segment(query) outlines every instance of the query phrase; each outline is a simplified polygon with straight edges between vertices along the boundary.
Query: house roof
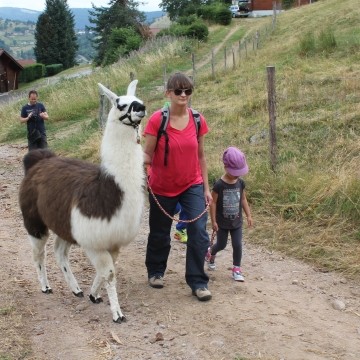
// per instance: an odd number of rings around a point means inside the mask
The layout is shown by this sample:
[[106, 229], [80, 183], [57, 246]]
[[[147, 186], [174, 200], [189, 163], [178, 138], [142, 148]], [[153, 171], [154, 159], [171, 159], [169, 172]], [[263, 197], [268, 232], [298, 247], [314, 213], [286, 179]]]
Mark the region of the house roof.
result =
[[18, 70], [23, 70], [23, 66], [17, 61], [7, 52], [4, 49], [0, 48], [0, 59], [6, 58], [10, 60], [10, 61], [14, 66], [18, 68]]
[[20, 59], [22, 60], [17, 60], [17, 61], [20, 65], [24, 67], [26, 66], [35, 64], [37, 62], [33, 59]]

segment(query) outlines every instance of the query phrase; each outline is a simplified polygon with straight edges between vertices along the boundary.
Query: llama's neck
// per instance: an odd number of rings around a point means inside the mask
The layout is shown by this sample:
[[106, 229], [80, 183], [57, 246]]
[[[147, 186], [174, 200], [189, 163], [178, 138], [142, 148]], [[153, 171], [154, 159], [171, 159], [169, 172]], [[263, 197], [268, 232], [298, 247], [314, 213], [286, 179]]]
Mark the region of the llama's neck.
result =
[[[101, 146], [101, 165], [106, 172], [114, 176], [116, 182], [122, 186], [130, 182], [143, 181], [143, 154], [141, 145], [137, 143], [137, 131], [131, 126], [124, 125], [119, 122], [108, 122], [105, 129]], [[141, 130], [139, 127], [139, 134]]]

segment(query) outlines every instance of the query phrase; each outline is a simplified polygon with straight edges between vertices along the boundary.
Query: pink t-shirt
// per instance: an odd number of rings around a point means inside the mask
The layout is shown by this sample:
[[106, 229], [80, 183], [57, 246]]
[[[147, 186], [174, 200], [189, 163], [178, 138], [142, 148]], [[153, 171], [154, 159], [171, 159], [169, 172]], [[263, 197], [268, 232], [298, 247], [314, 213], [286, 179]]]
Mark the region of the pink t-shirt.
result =
[[[165, 145], [165, 136], [161, 136], [157, 143], [149, 173], [149, 183], [152, 190], [155, 194], [172, 197], [181, 193], [193, 185], [203, 183], [203, 180], [200, 167], [198, 155], [198, 143], [195, 124], [191, 110], [188, 108], [189, 116], [189, 121], [186, 127], [182, 130], [178, 130], [172, 127], [169, 122], [166, 129], [169, 139], [168, 145], [169, 149], [167, 157], [167, 166], [164, 165]], [[144, 134], [149, 134], [157, 137], [162, 118], [161, 110], [157, 110], [150, 118], [145, 127]], [[204, 117], [200, 114], [200, 127], [199, 136], [205, 135], [208, 131], [208, 126]]]

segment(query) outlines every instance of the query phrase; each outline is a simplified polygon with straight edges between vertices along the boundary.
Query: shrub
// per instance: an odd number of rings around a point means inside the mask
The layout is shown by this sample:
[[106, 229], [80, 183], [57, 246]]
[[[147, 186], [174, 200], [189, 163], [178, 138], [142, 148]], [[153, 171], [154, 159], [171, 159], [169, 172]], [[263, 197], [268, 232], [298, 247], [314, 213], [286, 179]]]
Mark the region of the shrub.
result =
[[221, 3], [213, 3], [215, 4], [201, 6], [197, 11], [197, 15], [203, 19], [209, 21], [209, 22], [224, 25], [229, 25], [231, 22], [232, 16], [227, 6]]
[[43, 64], [38, 63], [36, 64], [30, 65], [25, 67], [21, 72], [19, 78], [19, 82], [22, 83], [30, 82], [41, 78], [45, 76], [46, 72], [45, 65]]
[[57, 74], [63, 71], [64, 69], [64, 68], [63, 64], [51, 64], [53, 65], [48, 65], [44, 68], [46, 68], [46, 76], [52, 76]]
[[190, 37], [196, 38], [199, 40], [206, 41], [208, 37], [209, 32], [207, 27], [202, 21], [198, 20], [198, 21], [192, 24], [187, 28], [185, 36]]
[[231, 23], [232, 17], [231, 13], [229, 10], [229, 9], [222, 7], [218, 7], [214, 13], [214, 22], [221, 25], [228, 25]]
[[[199, 40], [206, 41], [208, 37], [209, 32], [207, 27], [205, 23], [201, 19], [194, 17], [195, 21], [193, 23], [185, 25], [179, 23], [175, 23], [171, 25], [168, 29], [164, 29], [160, 31], [157, 35], [157, 37], [163, 36], [167, 36], [169, 35], [177, 37], [182, 37], [195, 38]], [[188, 22], [184, 20], [180, 20], [183, 22]]]
[[314, 54], [316, 49], [315, 42], [315, 38], [313, 33], [311, 32], [307, 32], [307, 34], [306, 32], [300, 40], [299, 51], [299, 52], [301, 56], [308, 56]]
[[327, 53], [332, 52], [337, 45], [335, 37], [333, 30], [329, 27], [320, 32], [318, 39], [319, 46], [319, 50]]

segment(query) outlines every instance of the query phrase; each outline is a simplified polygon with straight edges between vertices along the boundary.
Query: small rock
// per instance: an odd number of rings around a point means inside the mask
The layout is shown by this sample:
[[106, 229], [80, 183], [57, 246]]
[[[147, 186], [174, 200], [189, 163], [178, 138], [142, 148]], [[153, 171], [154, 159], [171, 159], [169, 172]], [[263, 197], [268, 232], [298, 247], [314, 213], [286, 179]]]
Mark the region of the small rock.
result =
[[75, 310], [81, 312], [79, 311], [84, 311], [87, 307], [88, 309], [88, 305], [85, 303], [82, 303], [78, 304], [75, 308]]
[[210, 345], [213, 346], [219, 347], [223, 347], [224, 346], [224, 342], [220, 340], [214, 340], [212, 341], [211, 341]]
[[292, 282], [293, 285], [298, 285], [299, 281], [297, 279], [293, 279]]
[[339, 310], [341, 311], [345, 309], [346, 307], [345, 303], [342, 301], [338, 299], [336, 299], [332, 301], [332, 306], [335, 310]]

